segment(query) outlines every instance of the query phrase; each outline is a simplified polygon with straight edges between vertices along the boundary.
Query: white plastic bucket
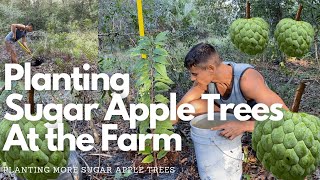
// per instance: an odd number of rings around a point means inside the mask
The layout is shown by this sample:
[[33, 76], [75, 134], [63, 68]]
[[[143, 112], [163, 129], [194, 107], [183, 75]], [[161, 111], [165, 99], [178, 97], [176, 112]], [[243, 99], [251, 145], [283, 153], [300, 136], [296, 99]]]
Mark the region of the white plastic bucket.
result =
[[208, 122], [207, 114], [201, 115], [196, 117], [190, 122], [191, 128], [191, 137], [194, 143], [195, 152], [197, 161], [199, 175], [202, 180], [211, 180], [215, 179], [220, 180], [240, 180], [242, 175], [242, 161], [243, 157], [241, 139], [241, 135], [231, 140], [219, 135], [221, 131], [214, 131], [209, 129], [213, 127], [224, 123], [230, 120], [237, 120], [232, 114], [227, 114], [227, 121], [220, 121], [220, 113], [214, 113], [214, 120]]

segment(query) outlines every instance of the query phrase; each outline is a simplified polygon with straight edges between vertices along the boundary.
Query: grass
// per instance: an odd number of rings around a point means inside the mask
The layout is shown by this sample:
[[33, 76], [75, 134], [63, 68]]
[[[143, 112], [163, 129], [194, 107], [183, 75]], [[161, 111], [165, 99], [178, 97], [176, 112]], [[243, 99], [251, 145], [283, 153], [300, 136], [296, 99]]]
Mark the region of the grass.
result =
[[98, 55], [98, 43], [97, 32], [92, 31], [84, 32], [76, 32], [78, 31], [70, 33], [58, 33], [56, 34], [48, 33], [40, 39], [32, 43], [32, 47], [35, 51], [34, 54], [37, 55], [48, 54], [46, 55], [63, 54], [68, 55], [69, 58], [78, 59], [86, 59], [92, 62], [96, 62]]

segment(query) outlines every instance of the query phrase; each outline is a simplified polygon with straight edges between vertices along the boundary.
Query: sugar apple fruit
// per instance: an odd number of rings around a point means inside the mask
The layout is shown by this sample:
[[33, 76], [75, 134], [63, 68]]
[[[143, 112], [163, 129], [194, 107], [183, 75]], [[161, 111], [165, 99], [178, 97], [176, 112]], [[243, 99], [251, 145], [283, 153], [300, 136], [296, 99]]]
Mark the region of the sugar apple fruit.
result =
[[[17, 169], [21, 172], [22, 170], [30, 167], [31, 170], [27, 170], [27, 173], [15, 173], [20, 177], [25, 178], [29, 180], [37, 180], [54, 179], [58, 177], [60, 173], [54, 173], [54, 168], [62, 167], [66, 167], [69, 156], [69, 142], [65, 140], [64, 147], [64, 151], [49, 151], [47, 141], [45, 138], [45, 134], [47, 134], [47, 128], [43, 125], [48, 122], [50, 122], [43, 119], [38, 121], [30, 121], [25, 118], [18, 121], [1, 120], [0, 124], [0, 161], [8, 166], [13, 171]], [[21, 146], [11, 146], [10, 151], [2, 151], [8, 135], [13, 124], [19, 124], [21, 130], [28, 145], [27, 135], [29, 132], [29, 128], [36, 128], [36, 133], [40, 136], [36, 140], [36, 144], [40, 150], [38, 151], [22, 151]], [[34, 173], [35, 167], [45, 167], [47, 170], [42, 173]], [[64, 126], [64, 133], [71, 131], [69, 126], [65, 121]], [[55, 129], [55, 133], [57, 133], [57, 129]]]
[[231, 24], [230, 29], [229, 28], [232, 43], [241, 51], [248, 54], [253, 55], [263, 52], [267, 44], [268, 40], [269, 31], [269, 27], [268, 23], [261, 18], [256, 17], [247, 19], [241, 18], [236, 20]]
[[293, 57], [300, 57], [307, 53], [310, 49], [314, 35], [314, 30], [312, 26], [312, 25], [307, 22], [302, 21], [298, 21], [288, 18], [284, 18], [286, 19], [283, 19], [277, 24], [275, 32], [275, 38], [279, 46], [281, 51], [285, 53], [287, 55]]
[[283, 111], [284, 115], [283, 119], [279, 121], [274, 121], [268, 120], [255, 123], [255, 127], [252, 136], [252, 142], [253, 148], [256, 152], [257, 157], [262, 163], [265, 168], [278, 178], [286, 180], [303, 180], [308, 175], [312, 173], [320, 163], [320, 119], [312, 115], [309, 115], [305, 113], [293, 113], [289, 111]]

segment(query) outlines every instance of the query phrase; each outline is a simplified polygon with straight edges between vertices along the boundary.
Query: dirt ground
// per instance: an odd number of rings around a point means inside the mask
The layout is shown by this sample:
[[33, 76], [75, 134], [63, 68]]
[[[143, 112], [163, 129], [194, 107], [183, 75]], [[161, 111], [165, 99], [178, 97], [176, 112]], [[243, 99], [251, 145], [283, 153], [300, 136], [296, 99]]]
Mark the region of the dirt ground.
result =
[[[126, 152], [120, 151], [115, 141], [112, 140], [108, 152], [101, 152], [101, 142], [94, 145], [94, 150], [87, 152], [77, 151], [79, 160], [83, 167], [103, 167], [104, 169], [111, 168], [111, 172], [88, 172], [82, 175], [84, 180], [91, 179], [101, 180], [114, 179], [161, 179], [165, 180], [174, 179], [199, 179], [193, 145], [190, 136], [190, 127], [188, 123], [184, 122], [178, 124], [175, 131], [180, 134], [183, 140], [182, 145], [183, 152], [170, 152], [167, 157], [159, 161], [158, 164], [163, 167], [170, 167], [172, 171], [169, 173], [159, 173], [159, 176], [155, 173], [128, 173], [128, 170], [123, 173], [116, 173], [117, 168], [132, 167], [141, 165], [142, 156], [134, 152]], [[307, 61], [292, 59], [286, 63], [286, 67], [280, 67], [274, 64], [258, 62], [254, 63], [256, 67], [264, 76], [270, 88], [280, 94], [288, 106], [291, 106], [296, 88], [301, 80], [305, 80], [307, 84], [306, 90], [301, 101], [300, 111], [308, 112], [308, 113], [320, 116], [319, 91], [320, 93], [320, 74], [318, 66]], [[126, 133], [136, 133], [136, 130], [129, 130], [129, 122], [115, 118], [109, 122], [102, 121], [104, 114], [103, 110], [98, 110], [94, 112], [92, 123], [85, 121], [73, 122], [71, 124], [74, 134], [78, 135], [84, 133], [88, 133], [94, 135], [97, 141], [101, 140], [102, 130], [102, 124], [118, 124], [118, 130], [109, 132], [119, 135]], [[101, 98], [101, 92], [86, 91], [73, 94], [68, 91], [61, 90], [57, 92], [38, 92], [35, 99], [37, 103], [54, 103], [58, 101], [63, 101], [63, 103], [77, 102], [82, 103], [92, 103]], [[242, 137], [243, 148], [248, 154], [247, 162], [243, 162], [243, 179], [275, 179], [272, 175], [265, 170], [254, 156], [255, 154], [251, 147], [251, 134], [247, 133]], [[33, 69], [34, 72], [41, 72], [50, 73], [54, 70], [60, 72], [71, 72], [70, 69], [77, 65], [72, 62], [66, 63], [63, 69], [53, 61], [51, 57], [46, 57], [45, 63], [38, 67]], [[9, 62], [9, 58], [6, 54], [3, 44], [0, 47], [0, 79], [3, 79], [4, 63]], [[320, 179], [320, 169], [307, 179]], [[18, 49], [19, 59], [27, 59], [22, 51]], [[5, 114], [6, 106], [2, 105], [0, 115]], [[92, 65], [92, 72], [97, 72], [97, 67]], [[154, 165], [142, 165], [145, 167]], [[128, 177], [124, 176], [131, 175]]]

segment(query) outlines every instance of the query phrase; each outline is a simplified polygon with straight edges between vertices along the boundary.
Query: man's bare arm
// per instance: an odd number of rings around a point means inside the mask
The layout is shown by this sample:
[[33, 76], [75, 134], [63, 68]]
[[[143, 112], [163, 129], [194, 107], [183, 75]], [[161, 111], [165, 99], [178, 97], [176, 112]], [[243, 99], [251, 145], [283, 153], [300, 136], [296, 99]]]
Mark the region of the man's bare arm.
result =
[[[202, 94], [207, 90], [203, 88], [206, 86], [201, 86], [196, 83], [194, 83], [193, 87], [186, 93], [177, 105], [176, 107], [176, 111], [179, 107], [179, 106], [185, 103], [189, 103], [195, 100], [196, 100], [200, 99]], [[179, 117], [177, 115], [176, 120], [172, 120], [172, 123], [175, 124], [179, 121]]]
[[11, 30], [13, 34], [13, 38], [15, 41], [16, 37], [16, 31], [17, 27], [19, 29], [25, 30], [25, 28], [26, 26], [22, 24], [12, 24], [11, 26]]
[[261, 74], [257, 71], [253, 69], [248, 69], [244, 74], [241, 80], [241, 84], [240, 84], [242, 92], [246, 98], [254, 100], [258, 103], [262, 103], [267, 105], [269, 107], [274, 104], [278, 103], [282, 104], [284, 109], [288, 109], [284, 102], [283, 101], [276, 93], [269, 89], [265, 83], [264, 79]]
[[[248, 69], [244, 74], [240, 82], [241, 90], [244, 96], [249, 100], [254, 100], [258, 103], [262, 103], [267, 105], [269, 107], [274, 104], [278, 103], [282, 104], [284, 109], [288, 109], [282, 99], [274, 92], [267, 87], [261, 74], [253, 69]], [[232, 140], [233, 139], [238, 136], [244, 132], [253, 132], [254, 128], [255, 121], [248, 120], [250, 121], [231, 121], [222, 125], [212, 128], [212, 130], [222, 130], [220, 134]]]
[[190, 102], [194, 100], [200, 99], [202, 94], [206, 91], [202, 89], [202, 88], [198, 86], [195, 86], [191, 88], [183, 97], [178, 104], [177, 107], [184, 103], [186, 103]]

